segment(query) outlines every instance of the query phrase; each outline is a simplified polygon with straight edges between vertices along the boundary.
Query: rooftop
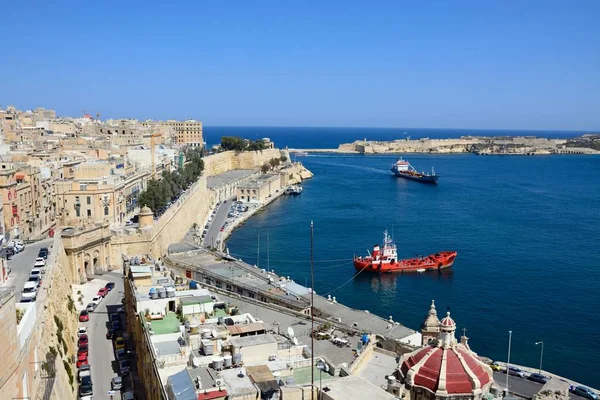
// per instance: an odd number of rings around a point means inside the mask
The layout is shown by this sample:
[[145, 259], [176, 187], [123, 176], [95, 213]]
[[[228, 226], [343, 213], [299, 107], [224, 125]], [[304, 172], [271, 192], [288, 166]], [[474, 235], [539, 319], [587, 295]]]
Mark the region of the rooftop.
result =
[[253, 346], [274, 343], [279, 341], [271, 334], [264, 334], [262, 335], [257, 335], [241, 337], [232, 337], [231, 340], [232, 346], [236, 347], [236, 348]]
[[151, 330], [155, 335], [159, 335], [179, 332], [179, 328], [181, 324], [175, 313], [169, 312], [161, 319], [157, 319], [148, 321], [151, 325]]
[[386, 377], [393, 374], [393, 372], [397, 369], [398, 365], [396, 360], [396, 356], [376, 348], [375, 348], [370, 357], [366, 366], [359, 371], [358, 375], [367, 381], [381, 388], [385, 388], [387, 385]]
[[248, 177], [254, 174], [254, 170], [232, 170], [224, 173], [208, 177], [207, 178], [207, 186], [212, 189], [221, 187], [225, 185]]
[[238, 188], [244, 188], [242, 189], [251, 188], [260, 188], [271, 180], [280, 178], [278, 174], [264, 174], [256, 177], [251, 180], [238, 185]]
[[337, 400], [354, 399], [385, 400], [394, 400], [396, 397], [359, 377], [354, 375], [350, 375], [345, 377], [330, 381], [323, 387], [330, 389], [326, 393], [329, 398]]

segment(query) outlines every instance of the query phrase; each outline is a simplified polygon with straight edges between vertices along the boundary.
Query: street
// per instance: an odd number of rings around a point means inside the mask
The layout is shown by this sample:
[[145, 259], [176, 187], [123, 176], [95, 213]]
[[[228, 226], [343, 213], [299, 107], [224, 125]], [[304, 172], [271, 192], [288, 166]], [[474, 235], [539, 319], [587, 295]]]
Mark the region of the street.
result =
[[[543, 388], [543, 384], [535, 382], [522, 378], [515, 376], [509, 376], [508, 387], [511, 392], [524, 396], [531, 398]], [[501, 387], [506, 387], [506, 379], [507, 375], [502, 372], [493, 371], [495, 382]], [[581, 397], [570, 393], [570, 399], [575, 400], [586, 400]]]
[[[118, 376], [118, 365], [115, 359], [112, 340], [106, 338], [107, 327], [110, 326], [110, 314], [117, 313], [117, 309], [122, 306], [121, 301], [123, 290], [123, 279], [122, 274], [114, 272], [106, 272], [100, 279], [98, 278], [88, 284], [95, 283], [96, 280], [101, 280], [102, 287], [108, 281], [116, 283], [114, 289], [107, 294], [104, 299], [90, 315], [90, 321], [78, 324], [81, 326], [87, 326], [89, 339], [89, 361], [91, 368], [94, 395], [94, 399], [110, 399], [108, 392], [110, 389], [111, 378]], [[116, 400], [121, 398], [120, 391], [116, 391], [116, 395], [112, 397]], [[121, 319], [123, 324], [126, 320], [122, 315]], [[128, 381], [125, 377], [124, 381]]]
[[[20, 302], [21, 298], [21, 294], [24, 284], [28, 280], [30, 271], [33, 269], [34, 262], [38, 255], [40, 248], [47, 247], [50, 249], [54, 239], [47, 239], [30, 244], [26, 244], [24, 251], [14, 255], [7, 262], [12, 268], [7, 286], [15, 286], [15, 297], [17, 302]], [[45, 277], [43, 274], [42, 279], [42, 285], [38, 291], [39, 295], [44, 287]]]
[[217, 243], [219, 239], [220, 234], [220, 230], [226, 220], [232, 204], [231, 203], [232, 200], [227, 200], [226, 202], [222, 202], [218, 208], [213, 218], [212, 224], [210, 223], [207, 234], [205, 236], [203, 244], [210, 247], [217, 247]]

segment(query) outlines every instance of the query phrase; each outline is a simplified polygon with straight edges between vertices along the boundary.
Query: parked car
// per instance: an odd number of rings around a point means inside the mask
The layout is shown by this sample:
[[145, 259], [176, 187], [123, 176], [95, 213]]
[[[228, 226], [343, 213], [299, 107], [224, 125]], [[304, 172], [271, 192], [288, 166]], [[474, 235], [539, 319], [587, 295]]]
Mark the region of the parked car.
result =
[[547, 383], [551, 378], [547, 376], [537, 373], [531, 373], [528, 377], [527, 379], [535, 382], [542, 383]]
[[119, 307], [117, 310], [117, 313], [125, 313], [125, 309], [123, 307]]
[[83, 355], [78, 355], [76, 366], [78, 368], [82, 367], [84, 365], [89, 365], [87, 353]]
[[114, 336], [114, 330], [113, 328], [109, 328], [107, 329], [106, 338], [108, 339], [112, 339]]
[[82, 396], [88, 396], [93, 394], [93, 386], [91, 378], [91, 376], [84, 376], [81, 380], [81, 382], [79, 388], [79, 395]]
[[125, 342], [123, 338], [123, 337], [120, 336], [116, 338], [114, 342], [114, 346], [116, 350], [125, 348]]
[[42, 248], [41, 248], [38, 253], [38, 257], [40, 257], [46, 259], [48, 258], [49, 251], [48, 248], [44, 248], [46, 247]]
[[[525, 379], [526, 375], [525, 371], [524, 371], [519, 368], [513, 366], [509, 366], [508, 369], [508, 374], [513, 376], [517, 376]], [[507, 373], [507, 369], [504, 369], [503, 372], [506, 373]]]
[[113, 321], [112, 324], [113, 330], [116, 331], [120, 331], [122, 330], [122, 326], [120, 321]]
[[111, 314], [110, 317], [111, 322], [115, 322], [116, 321], [120, 323], [121, 322], [121, 318], [119, 314]]
[[25, 281], [24, 287], [22, 291], [23, 294], [34, 293], [32, 294], [37, 294], [37, 290], [39, 286], [39, 281], [35, 278], [34, 277], [32, 281], [31, 277], [26, 283]]
[[502, 366], [501, 366], [495, 361], [490, 364], [489, 363], [490, 368], [494, 371], [500, 371], [502, 370]]
[[115, 283], [113, 282], [108, 282], [105, 286], [105, 288], [109, 291], [110, 291], [115, 288]]
[[[26, 293], [22, 293], [20, 301], [21, 303], [34, 302], [35, 302], [37, 298], [37, 294], [34, 290], [34, 292]], [[34, 285], [36, 285], [35, 282]]]
[[33, 268], [30, 272], [29, 276], [32, 277], [40, 277], [41, 279], [42, 272], [43, 271], [39, 268]]
[[126, 220], [125, 222], [125, 226], [132, 226], [134, 223], [130, 220]]
[[78, 354], [78, 356], [83, 354], [88, 355], [88, 345], [81, 345], [83, 346], [79, 346], [77, 354]]
[[590, 389], [586, 387], [582, 386], [575, 386], [571, 391], [572, 393], [591, 400], [598, 400], [598, 395]]
[[86, 306], [86, 310], [89, 312], [93, 312], [95, 310], [96, 306], [94, 303], [90, 303]]
[[102, 297], [97, 295], [98, 296], [93, 297], [92, 301], [90, 301], [94, 304], [99, 305], [103, 298]]
[[106, 287], [103, 287], [99, 289], [97, 293], [97, 296], [101, 296], [103, 299], [108, 293], [108, 289], [107, 291]]
[[30, 276], [27, 282], [30, 282], [34, 284], [39, 288], [42, 284], [42, 280], [40, 276]]
[[126, 359], [127, 357], [127, 352], [123, 349], [119, 349], [115, 350], [115, 356], [118, 362]]
[[81, 326], [80, 326], [77, 333], [78, 337], [81, 337], [81, 335], [86, 335], [86, 338], [88, 332], [87, 327]]
[[79, 322], [85, 322], [89, 321], [89, 312], [86, 310], [82, 310], [80, 313], [79, 318]]
[[42, 268], [46, 266], [46, 260], [42, 257], [37, 257], [34, 263], [34, 267], [37, 268]]
[[115, 376], [117, 377], [112, 378], [111, 383], [111, 389], [114, 390], [121, 390], [121, 389], [123, 386], [122, 378], [119, 376]]
[[87, 346], [89, 342], [89, 340], [87, 334], [80, 334], [78, 338], [78, 346], [80, 347], [85, 345]]
[[84, 365], [78, 370], [77, 374], [77, 378], [78, 382], [81, 382], [82, 378], [86, 376], [91, 376], [91, 370], [89, 364], [88, 365]]
[[121, 376], [127, 375], [130, 371], [130, 366], [128, 361], [127, 360], [123, 360], [119, 362], [119, 371]]

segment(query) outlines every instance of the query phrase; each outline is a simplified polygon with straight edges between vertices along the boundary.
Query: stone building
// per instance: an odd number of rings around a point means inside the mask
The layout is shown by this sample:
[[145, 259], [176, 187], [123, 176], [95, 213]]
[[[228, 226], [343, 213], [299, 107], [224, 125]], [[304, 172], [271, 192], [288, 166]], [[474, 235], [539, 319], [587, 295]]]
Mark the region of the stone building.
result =
[[[439, 331], [435, 339], [431, 338], [420, 348], [401, 357], [398, 374], [401, 386], [389, 384], [388, 390], [399, 396], [413, 400], [462, 399], [470, 399], [477, 400], [488, 394], [493, 383], [493, 377], [491, 368], [480, 360], [468, 345], [467, 338], [463, 336], [459, 344], [455, 338], [456, 324], [448, 312], [445, 318], [439, 322]], [[434, 323], [437, 318], [433, 302], [423, 326], [428, 328], [427, 335], [433, 334]]]
[[72, 277], [79, 277], [79, 282], [86, 282], [87, 277], [98, 273], [104, 271], [111, 269], [111, 234], [108, 223], [94, 223], [88, 220], [77, 227], [67, 228], [62, 231], [61, 237], [71, 271]]
[[263, 174], [265, 175], [260, 175], [256, 178], [240, 184], [237, 188], [236, 195], [238, 201], [245, 203], [252, 203], [263, 204], [267, 201], [274, 195], [281, 190], [281, 178], [279, 174]]
[[97, 222], [107, 221], [111, 224], [122, 224], [133, 215], [138, 206], [137, 199], [140, 193], [145, 189], [150, 176], [150, 171], [137, 171], [122, 161], [110, 162], [66, 162], [60, 172], [62, 179], [55, 180], [55, 190], [57, 201], [57, 206], [61, 214], [65, 225], [76, 225], [82, 221], [87, 219]]
[[196, 147], [203, 147], [203, 131], [202, 122], [191, 119], [184, 121], [178, 121], [170, 120], [163, 123], [162, 124], [168, 127], [172, 128], [174, 141], [175, 144]]

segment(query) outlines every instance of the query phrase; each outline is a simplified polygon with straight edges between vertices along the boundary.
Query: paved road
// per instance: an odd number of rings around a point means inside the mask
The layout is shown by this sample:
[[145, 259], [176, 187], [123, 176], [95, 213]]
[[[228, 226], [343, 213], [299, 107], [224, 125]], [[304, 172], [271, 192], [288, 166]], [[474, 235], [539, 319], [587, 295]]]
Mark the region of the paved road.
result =
[[[26, 281], [28, 280], [30, 271], [33, 269], [34, 262], [38, 255], [39, 249], [43, 247], [49, 247], [52, 245], [53, 239], [48, 239], [31, 244], [26, 244], [25, 250], [20, 253], [13, 255], [10, 260], [7, 261], [12, 270], [9, 279], [8, 286], [15, 286], [15, 293], [16, 301], [19, 302], [21, 298], [21, 292]], [[42, 276], [42, 287], [44, 286], [45, 276]]]
[[[543, 388], [543, 384], [538, 383], [514, 376], [510, 376], [508, 386], [510, 391], [531, 398]], [[506, 387], [506, 374], [499, 372], [494, 372], [494, 379], [498, 385], [502, 387]], [[579, 396], [570, 393], [570, 399], [575, 400], [586, 400]]]
[[[101, 278], [111, 281], [115, 283], [115, 288], [107, 295], [94, 312], [90, 313], [90, 320], [85, 323], [80, 323], [80, 325], [88, 327], [89, 339], [89, 359], [91, 367], [94, 394], [93, 395], [94, 399], [109, 399], [108, 392], [112, 378], [118, 375], [118, 365], [115, 359], [112, 341], [106, 338], [106, 334], [109, 323], [110, 314], [115, 313], [118, 308], [122, 306], [121, 301], [123, 289], [123, 279], [122, 274], [113, 272], [107, 272]], [[118, 391], [115, 400], [120, 399], [120, 394]]]
[[203, 243], [205, 246], [216, 247], [217, 243], [219, 239], [220, 230], [226, 220], [232, 204], [232, 200], [227, 200], [227, 202], [221, 203], [217, 210], [212, 222], [209, 227]]

